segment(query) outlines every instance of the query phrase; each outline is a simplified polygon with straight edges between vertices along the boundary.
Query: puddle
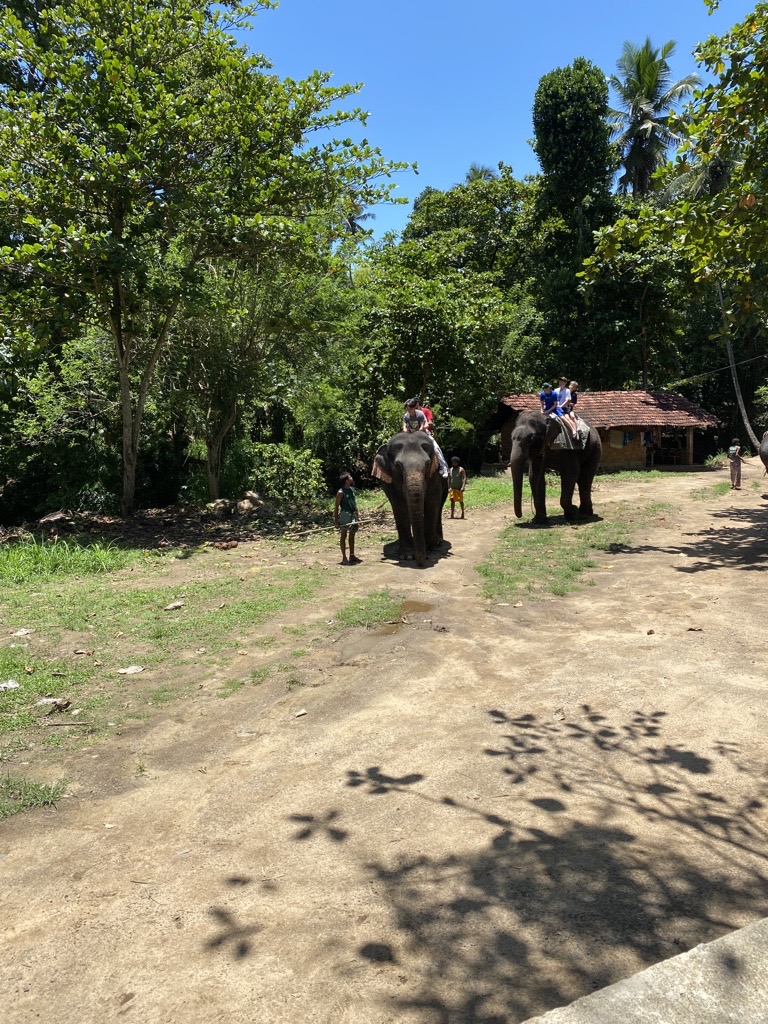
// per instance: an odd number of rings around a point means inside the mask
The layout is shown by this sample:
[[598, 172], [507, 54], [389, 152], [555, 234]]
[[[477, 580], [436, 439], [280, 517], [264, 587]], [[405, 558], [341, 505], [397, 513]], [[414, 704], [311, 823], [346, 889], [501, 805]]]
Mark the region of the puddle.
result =
[[429, 611], [433, 609], [434, 605], [419, 601], [407, 600], [403, 603], [402, 610], [402, 614], [405, 615]]
[[377, 628], [371, 631], [373, 636], [384, 636], [396, 634], [402, 629], [403, 624], [401, 621], [396, 623], [388, 623]]
[[[412, 600], [407, 600], [403, 603], [401, 613], [403, 617], [432, 610], [434, 605], [425, 602]], [[402, 628], [405, 623], [401, 621], [384, 624], [371, 631], [373, 636], [386, 636], [398, 633]]]

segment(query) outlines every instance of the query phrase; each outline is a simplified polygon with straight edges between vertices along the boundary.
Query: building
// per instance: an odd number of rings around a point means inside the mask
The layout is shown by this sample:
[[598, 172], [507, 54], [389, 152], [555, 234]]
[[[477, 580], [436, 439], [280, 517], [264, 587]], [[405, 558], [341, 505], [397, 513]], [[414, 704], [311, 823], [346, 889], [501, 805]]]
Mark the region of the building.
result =
[[[716, 427], [720, 423], [715, 416], [681, 396], [670, 392], [630, 391], [579, 392], [577, 407], [578, 415], [598, 430], [603, 444], [602, 467], [621, 469], [644, 467], [655, 462], [679, 465], [694, 465], [694, 432]], [[500, 400], [502, 460], [508, 461], [511, 450], [511, 434], [519, 412], [541, 412], [538, 393], [510, 395]]]

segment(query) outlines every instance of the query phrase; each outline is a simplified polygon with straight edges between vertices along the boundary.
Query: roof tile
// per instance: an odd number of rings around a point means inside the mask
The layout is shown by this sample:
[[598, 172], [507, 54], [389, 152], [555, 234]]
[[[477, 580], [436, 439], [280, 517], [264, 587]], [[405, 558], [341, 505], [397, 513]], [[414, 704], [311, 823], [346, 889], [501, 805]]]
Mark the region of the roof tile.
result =
[[[694, 403], [675, 393], [637, 390], [633, 391], [611, 391], [579, 392], [577, 407], [578, 414], [593, 427], [605, 429], [624, 427], [690, 427], [701, 428], [719, 425], [719, 419]], [[501, 399], [501, 403], [516, 411], [539, 412], [541, 408], [538, 393], [512, 394]]]

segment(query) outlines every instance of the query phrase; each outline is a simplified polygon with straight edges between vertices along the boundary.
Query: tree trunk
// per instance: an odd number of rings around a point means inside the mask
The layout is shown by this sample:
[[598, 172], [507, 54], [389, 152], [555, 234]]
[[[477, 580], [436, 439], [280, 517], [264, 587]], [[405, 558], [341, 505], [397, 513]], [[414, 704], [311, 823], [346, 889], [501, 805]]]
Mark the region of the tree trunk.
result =
[[214, 502], [219, 496], [219, 489], [223, 443], [227, 435], [236, 421], [237, 409], [237, 402], [233, 400], [219, 429], [214, 436], [206, 441], [207, 452], [206, 469], [209, 499]]
[[738, 378], [729, 326], [727, 321], [721, 284], [718, 282], [717, 286], [723, 324], [723, 332], [736, 399], [745, 429], [752, 444], [756, 450], [760, 448], [760, 442], [755, 435], [748, 418]]

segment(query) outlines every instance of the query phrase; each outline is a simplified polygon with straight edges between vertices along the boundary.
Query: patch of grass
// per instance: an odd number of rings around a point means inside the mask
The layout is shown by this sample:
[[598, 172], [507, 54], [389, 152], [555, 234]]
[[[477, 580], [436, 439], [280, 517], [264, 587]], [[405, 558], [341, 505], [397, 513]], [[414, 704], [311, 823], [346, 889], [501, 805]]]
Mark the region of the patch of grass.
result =
[[[198, 646], [202, 640], [211, 654], [232, 645], [232, 637], [242, 630], [263, 623], [270, 618], [311, 598], [324, 580], [324, 572], [318, 569], [276, 569], [244, 582], [232, 576], [210, 579], [193, 579], [181, 586], [143, 587], [141, 578], [104, 582], [86, 587], [76, 582], [46, 586], [33, 592], [23, 586], [6, 593], [0, 605], [0, 617], [11, 622], [35, 622], [38, 633], [56, 639], [56, 631], [89, 632], [89, 644], [113, 652], [118, 638], [123, 649], [143, 647], [142, 663], [148, 665], [163, 659], [171, 652]], [[165, 606], [177, 599], [184, 592], [184, 607], [176, 611], [165, 611]]]
[[244, 679], [232, 678], [224, 681], [218, 693], [219, 697], [224, 698], [228, 697], [235, 693], [244, 687], [245, 683]]
[[599, 563], [594, 556], [596, 552], [620, 553], [635, 530], [646, 523], [657, 510], [648, 508], [639, 510], [619, 505], [612, 513], [612, 519], [598, 522], [533, 529], [522, 529], [516, 526], [508, 527], [502, 534], [496, 547], [487, 561], [477, 568], [483, 580], [484, 597], [494, 600], [516, 598], [524, 596], [535, 598], [547, 594], [562, 596], [574, 590], [583, 572], [597, 567]]
[[34, 725], [45, 713], [45, 706], [36, 707], [36, 702], [44, 697], [55, 697], [66, 695], [71, 698], [77, 688], [89, 679], [89, 672], [61, 661], [44, 661], [33, 658], [25, 648], [0, 647], [0, 682], [13, 681], [18, 683], [18, 689], [0, 690], [0, 736]]
[[270, 666], [262, 666], [251, 671], [250, 676], [250, 682], [254, 685], [259, 685], [268, 679], [271, 671]]
[[730, 481], [721, 481], [711, 486], [693, 489], [690, 493], [691, 498], [698, 500], [708, 500], [725, 495], [731, 490]]
[[178, 687], [171, 684], [163, 684], [154, 688], [147, 693], [148, 700], [153, 704], [159, 706], [169, 703], [182, 695], [183, 691]]
[[721, 451], [709, 456], [705, 460], [704, 465], [710, 468], [724, 468], [728, 462], [728, 457], [726, 451]]
[[395, 595], [386, 588], [369, 594], [365, 597], [351, 602], [338, 611], [336, 618], [336, 625], [340, 627], [351, 627], [364, 626], [368, 628], [387, 622], [401, 619], [404, 596]]
[[667, 475], [663, 470], [656, 469], [620, 470], [614, 470], [605, 468], [601, 468], [598, 472], [600, 476], [609, 476], [620, 481], [643, 481], [651, 479], [657, 479]]
[[[509, 474], [496, 474], [492, 476], [472, 476], [468, 478], [465, 493], [465, 503], [467, 507], [487, 507], [499, 504], [507, 503], [511, 504], [513, 497], [512, 483]], [[524, 477], [523, 494], [523, 500], [527, 502], [530, 492], [527, 477]], [[445, 507], [450, 507], [448, 502]]]
[[55, 806], [61, 797], [64, 789], [64, 781], [51, 785], [34, 782], [28, 779], [13, 777], [7, 774], [0, 778], [0, 819], [5, 818], [25, 810], [45, 806]]
[[286, 678], [285, 683], [287, 692], [291, 692], [305, 685], [298, 675], [292, 674]]
[[751, 483], [751, 489], [755, 491], [762, 491], [765, 486], [765, 482], [760, 480], [752, 480]]
[[17, 584], [78, 576], [92, 576], [118, 570], [140, 559], [142, 553], [123, 550], [111, 544], [96, 542], [83, 543], [73, 540], [38, 541], [34, 537], [0, 545], [0, 582]]

